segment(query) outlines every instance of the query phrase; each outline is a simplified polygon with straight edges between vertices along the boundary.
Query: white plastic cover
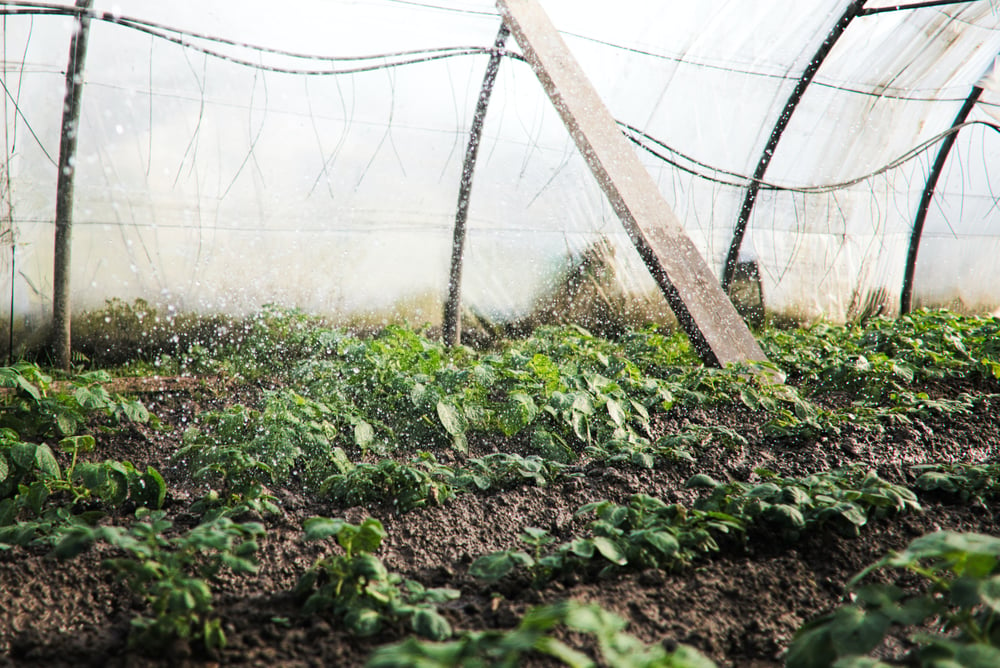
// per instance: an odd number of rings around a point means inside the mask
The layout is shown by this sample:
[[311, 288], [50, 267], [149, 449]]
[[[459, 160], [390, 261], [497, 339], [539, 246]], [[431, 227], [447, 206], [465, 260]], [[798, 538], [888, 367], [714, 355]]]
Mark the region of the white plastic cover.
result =
[[[463, 156], [487, 58], [483, 52], [383, 68], [407, 57], [390, 55], [366, 61], [308, 59], [167, 31], [173, 28], [259, 47], [329, 58], [394, 54], [419, 49], [491, 46], [501, 22], [491, 0], [328, 0], [164, 2], [149, 0], [96, 1], [94, 10], [143, 22], [148, 32], [98, 19], [91, 23], [76, 171], [72, 271], [74, 309], [98, 307], [107, 299], [142, 297], [173, 309], [242, 313], [273, 302], [329, 314], [407, 308], [405, 318], [436, 322], [443, 302]], [[825, 58], [789, 121], [764, 178], [753, 212], [742, 252], [758, 261], [767, 306], [778, 312], [837, 320], [881, 288], [897, 306], [911, 229], [940, 140], [976, 84], [985, 88], [968, 121], [1000, 121], [1000, 87], [991, 69], [1000, 48], [1000, 6], [979, 0], [856, 17]], [[793, 89], [849, 3], [842, 0], [736, 0], [592, 2], [540, 0], [615, 117], [663, 143], [657, 150], [681, 167], [636, 148], [711, 268], [720, 276], [748, 180]], [[652, 293], [654, 286], [528, 65], [505, 58], [489, 108], [472, 193], [463, 288], [463, 302], [493, 317], [517, 317], [567, 261], [603, 237], [615, 246], [619, 277], [630, 292]], [[3, 223], [14, 241], [1, 252], [0, 310], [44, 319], [50, 306], [56, 173], [65, 71], [74, 18], [63, 15], [4, 15], [2, 54], [5, 101]], [[1000, 305], [999, 135], [995, 128], [980, 124], [961, 129], [929, 208], [916, 271], [915, 301], [985, 310]], [[0, 2], [0, 8], [23, 10], [28, 3]], [[926, 142], [925, 150], [884, 169]], [[322, 75], [367, 66], [373, 71]], [[279, 69], [314, 70], [309, 74], [283, 74]]]

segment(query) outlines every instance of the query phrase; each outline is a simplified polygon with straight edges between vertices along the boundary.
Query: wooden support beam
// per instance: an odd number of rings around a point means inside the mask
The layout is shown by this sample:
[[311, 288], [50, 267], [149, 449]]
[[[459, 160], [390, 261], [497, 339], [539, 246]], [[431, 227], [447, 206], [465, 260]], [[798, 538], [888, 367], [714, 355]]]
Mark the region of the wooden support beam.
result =
[[766, 357], [669, 206], [584, 73], [536, 0], [496, 0], [500, 12], [588, 164], [643, 260], [698, 353], [706, 364], [717, 366], [743, 361], [765, 361]]
[[78, 138], [83, 84], [83, 73], [86, 56], [90, 19], [89, 12], [94, 0], [77, 0], [76, 5], [78, 11], [76, 30], [71, 39], [67, 68], [57, 180], [54, 244], [53, 301], [53, 320], [52, 343], [54, 365], [68, 371], [71, 365], [71, 307], [70, 296], [71, 252], [71, 238], [77, 139]]

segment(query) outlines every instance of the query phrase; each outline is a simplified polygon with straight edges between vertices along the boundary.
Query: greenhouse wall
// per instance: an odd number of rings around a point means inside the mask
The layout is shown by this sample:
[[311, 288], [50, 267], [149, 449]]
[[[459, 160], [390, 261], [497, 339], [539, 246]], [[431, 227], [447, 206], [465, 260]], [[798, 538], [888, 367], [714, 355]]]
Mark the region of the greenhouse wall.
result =
[[[98, 0], [93, 7], [76, 159], [71, 296], [75, 311], [99, 308], [109, 299], [145, 299], [173, 312], [245, 314], [274, 303], [337, 317], [438, 322], [447, 289], [448, 263], [463, 156], [499, 14], [490, 0], [290, 1], [277, 12], [271, 3], [210, 0], [195, 4]], [[907, 251], [921, 195], [942, 141], [974, 86], [983, 89], [947, 158], [928, 210], [914, 276], [915, 303], [989, 312], [999, 306], [1000, 87], [993, 66], [1000, 51], [1000, 8], [988, 0], [889, 11], [897, 3], [867, 2], [831, 46], [786, 122], [754, 203], [739, 255], [758, 264], [767, 310], [804, 319], [848, 320], [875, 298], [886, 312], [898, 312]], [[589, 3], [540, 0], [707, 262], [720, 279], [750, 179], [789, 99], [851, 3], [825, 0]], [[656, 302], [656, 287], [512, 38], [489, 106], [472, 191], [462, 300], [471, 310], [495, 321], [522, 318], [573, 263], [598, 244], [612, 249], [615, 282], [625, 293]], [[51, 312], [55, 191], [67, 53], [78, 20], [70, 3], [5, 2], [2, 8], [5, 141], [0, 315], [32, 329], [43, 325]]]

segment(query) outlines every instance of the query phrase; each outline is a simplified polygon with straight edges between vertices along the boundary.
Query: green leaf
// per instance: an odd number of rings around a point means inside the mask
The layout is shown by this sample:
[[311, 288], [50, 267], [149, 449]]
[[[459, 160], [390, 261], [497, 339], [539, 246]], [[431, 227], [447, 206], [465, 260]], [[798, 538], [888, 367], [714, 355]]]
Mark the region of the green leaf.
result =
[[36, 402], [41, 400], [41, 393], [39, 389], [20, 374], [18, 372], [15, 376], [17, 386], [19, 387], [32, 397]]
[[370, 580], [380, 580], [384, 579], [388, 576], [388, 572], [384, 564], [379, 558], [369, 554], [358, 554], [352, 558], [351, 563], [352, 570], [356, 575], [360, 575]]
[[78, 425], [77, 420], [67, 413], [61, 412], [56, 415], [56, 426], [63, 435], [68, 436], [72, 435], [76, 432]]
[[126, 401], [121, 404], [121, 408], [123, 413], [127, 419], [133, 422], [144, 423], [148, 421], [150, 417], [149, 412], [141, 402], [137, 401]]
[[350, 631], [358, 636], [365, 637], [378, 633], [381, 628], [381, 615], [375, 610], [368, 608], [357, 608], [349, 611], [344, 617], [344, 621]]
[[18, 513], [18, 507], [14, 498], [6, 498], [4, 499], [0, 499], [0, 527], [7, 526], [13, 524]]
[[955, 645], [953, 650], [956, 664], [964, 668], [995, 668], [1000, 665], [1000, 648], [991, 645], [977, 644], [969, 644]]
[[627, 559], [617, 544], [609, 538], [602, 536], [597, 536], [592, 539], [594, 547], [607, 559], [613, 563], [622, 566], [627, 563]]
[[43, 482], [39, 481], [31, 484], [28, 488], [28, 492], [26, 498], [29, 508], [37, 515], [41, 515], [44, 505], [50, 494], [48, 487]]
[[411, 623], [414, 632], [423, 637], [437, 641], [443, 641], [452, 636], [452, 630], [450, 625], [444, 617], [434, 610], [427, 608], [418, 608], [412, 617]]
[[467, 427], [467, 422], [465, 417], [457, 407], [442, 400], [438, 402], [436, 408], [439, 419], [441, 423], [449, 435], [456, 436], [464, 434]]
[[799, 509], [793, 506], [785, 504], [777, 504], [770, 507], [767, 512], [768, 518], [785, 526], [797, 529], [801, 529], [805, 527], [806, 523], [805, 517]]
[[623, 619], [605, 611], [597, 605], [572, 605], [566, 612], [565, 623], [568, 627], [578, 631], [600, 635], [609, 632], [615, 632], [624, 629], [625, 623]]
[[0, 455], [0, 483], [5, 482], [10, 474], [10, 468], [6, 458], [1, 452]]
[[49, 446], [45, 444], [40, 444], [35, 450], [35, 464], [38, 470], [45, 474], [46, 477], [57, 479], [61, 477], [61, 471], [57, 461]]
[[206, 649], [210, 651], [217, 651], [226, 648], [227, 641], [219, 619], [205, 620], [203, 628], [203, 636]]
[[166, 484], [162, 476], [156, 469], [151, 466], [147, 466], [146, 472], [140, 478], [140, 482], [143, 493], [135, 500], [139, 503], [144, 506], [157, 509], [162, 508], [166, 495]]
[[503, 551], [484, 555], [477, 558], [469, 568], [469, 573], [473, 576], [488, 581], [498, 581], [516, 569], [520, 565], [530, 566], [534, 565], [534, 561], [527, 553]]
[[53, 555], [60, 559], [66, 559], [74, 557], [89, 549], [95, 539], [94, 532], [90, 529], [85, 527], [75, 527], [66, 532], [58, 542], [53, 550]]
[[981, 601], [980, 590], [980, 579], [969, 577], [958, 577], [951, 583], [950, 590], [950, 599], [957, 606], [970, 609], [978, 605]]
[[535, 642], [533, 648], [539, 652], [551, 656], [563, 664], [572, 668], [592, 668], [597, 664], [585, 654], [568, 646], [567, 644], [555, 638], [548, 636], [541, 636]]
[[790, 647], [785, 659], [786, 668], [830, 668], [837, 657], [831, 639], [828, 626], [829, 618], [822, 618], [809, 626], [804, 627], [798, 631]]
[[60, 440], [59, 445], [60, 449], [64, 452], [70, 453], [77, 452], [89, 452], [93, 450], [97, 440], [91, 435], [74, 436], [66, 437]]
[[697, 474], [688, 479], [688, 480], [685, 484], [685, 488], [694, 489], [713, 489], [717, 487], [721, 484], [710, 476], [706, 474]]
[[669, 656], [667, 665], [670, 668], [717, 668], [716, 663], [692, 647], [685, 645], [679, 645], [675, 651]]
[[980, 584], [980, 594], [984, 603], [996, 612], [1000, 612], [1000, 575], [994, 575]]
[[536, 417], [538, 413], [538, 408], [532, 398], [524, 392], [513, 392], [508, 398], [507, 402], [497, 414], [502, 433], [507, 436], [512, 436], [518, 433], [530, 424]]
[[890, 665], [873, 658], [860, 656], [852, 656], [839, 659], [832, 664], [832, 668], [894, 668]]
[[307, 541], [319, 540], [338, 535], [340, 531], [347, 522], [341, 518], [310, 517], [303, 521], [304, 536]]
[[670, 556], [677, 554], [680, 550], [680, 544], [675, 536], [664, 531], [649, 531], [642, 534], [644, 540], [665, 555]]
[[592, 558], [595, 550], [595, 546], [592, 539], [577, 538], [567, 544], [569, 551], [573, 554], [582, 558], [587, 559]]
[[758, 498], [769, 501], [775, 500], [781, 496], [781, 488], [773, 483], [767, 482], [756, 486], [747, 493], [747, 496], [753, 498]]
[[354, 539], [353, 546], [355, 552], [364, 552], [373, 553], [379, 548], [386, 534], [383, 526], [379, 519], [368, 517], [361, 523], [359, 532]]
[[15, 466], [25, 471], [33, 471], [35, 467], [35, 456], [37, 445], [30, 443], [19, 442], [12, 444], [9, 451], [11, 459]]
[[360, 419], [354, 426], [354, 440], [357, 447], [363, 451], [367, 450], [374, 440], [374, 430], [370, 423]]
[[627, 420], [627, 416], [621, 405], [615, 399], [609, 399], [606, 403], [606, 408], [611, 419], [616, 425], [620, 426], [624, 425]]
[[830, 638], [838, 656], [867, 654], [880, 644], [888, 630], [890, 625], [890, 619], [878, 611], [866, 612], [855, 606], [844, 606], [835, 612], [829, 626]]

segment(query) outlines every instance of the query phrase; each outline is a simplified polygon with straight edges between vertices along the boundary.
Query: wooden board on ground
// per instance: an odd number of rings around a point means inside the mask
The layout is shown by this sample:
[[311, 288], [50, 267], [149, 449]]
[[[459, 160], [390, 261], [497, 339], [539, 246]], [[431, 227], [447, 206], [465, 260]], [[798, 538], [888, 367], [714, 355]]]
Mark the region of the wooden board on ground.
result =
[[602, 188], [643, 260], [702, 359], [708, 364], [718, 366], [741, 361], [765, 361], [766, 357], [678, 220], [569, 50], [536, 0], [496, 0], [499, 10]]

